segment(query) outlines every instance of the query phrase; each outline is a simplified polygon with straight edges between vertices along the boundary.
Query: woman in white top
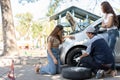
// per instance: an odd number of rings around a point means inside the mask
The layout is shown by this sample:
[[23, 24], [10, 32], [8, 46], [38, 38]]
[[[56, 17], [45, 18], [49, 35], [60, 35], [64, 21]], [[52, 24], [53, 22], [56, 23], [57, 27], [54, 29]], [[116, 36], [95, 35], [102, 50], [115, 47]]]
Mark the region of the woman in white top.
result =
[[[101, 8], [103, 13], [105, 14], [103, 18], [102, 27], [107, 29], [108, 35], [108, 43], [113, 53], [114, 53], [114, 51], [116, 40], [119, 35], [118, 28], [118, 20], [116, 15], [114, 11], [113, 10], [113, 9], [110, 4], [106, 1], [105, 1], [101, 3]], [[118, 73], [117, 72], [115, 66], [115, 61], [113, 65], [112, 64], [112, 69], [114, 70], [110, 70], [113, 77], [114, 76]]]

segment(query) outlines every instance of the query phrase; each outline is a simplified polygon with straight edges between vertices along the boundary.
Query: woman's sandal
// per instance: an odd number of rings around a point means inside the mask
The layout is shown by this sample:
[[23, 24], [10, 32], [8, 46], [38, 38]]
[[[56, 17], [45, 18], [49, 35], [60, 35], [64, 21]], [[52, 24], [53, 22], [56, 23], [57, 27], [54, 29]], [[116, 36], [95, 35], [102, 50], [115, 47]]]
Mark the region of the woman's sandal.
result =
[[35, 67], [35, 70], [36, 74], [39, 74], [40, 72], [39, 73], [40, 69], [40, 65], [38, 63]]
[[109, 74], [113, 77], [117, 75], [117, 70], [112, 70], [110, 69], [106, 71], [105, 74]]

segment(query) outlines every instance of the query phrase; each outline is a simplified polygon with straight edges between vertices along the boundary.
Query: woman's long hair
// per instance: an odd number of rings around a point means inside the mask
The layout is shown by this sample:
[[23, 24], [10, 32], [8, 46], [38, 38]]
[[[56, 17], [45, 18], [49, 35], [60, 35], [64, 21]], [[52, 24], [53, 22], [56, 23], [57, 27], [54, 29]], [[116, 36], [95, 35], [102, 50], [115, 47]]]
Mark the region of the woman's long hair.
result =
[[61, 25], [56, 25], [56, 26], [53, 31], [52, 31], [48, 37], [51, 36], [55, 37], [55, 38], [59, 39], [60, 43], [62, 43], [62, 34], [60, 35], [58, 35], [58, 32], [62, 30], [63, 30], [63, 26]]
[[101, 5], [103, 8], [103, 12], [109, 14], [107, 13], [112, 13], [113, 15], [113, 24], [118, 27], [118, 23], [119, 25], [117, 17], [112, 7], [109, 3], [110, 2], [105, 1], [101, 3]]

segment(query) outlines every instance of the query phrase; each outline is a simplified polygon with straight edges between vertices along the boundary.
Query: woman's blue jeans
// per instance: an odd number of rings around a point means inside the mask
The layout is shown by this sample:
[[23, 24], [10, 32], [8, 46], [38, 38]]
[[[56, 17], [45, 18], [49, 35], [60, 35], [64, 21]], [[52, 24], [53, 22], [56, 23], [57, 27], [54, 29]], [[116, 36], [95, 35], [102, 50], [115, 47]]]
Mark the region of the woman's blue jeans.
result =
[[47, 51], [48, 55], [47, 58], [48, 60], [48, 64], [46, 66], [42, 66], [40, 69], [40, 74], [48, 74], [53, 75], [60, 72], [60, 55], [59, 57], [60, 52], [58, 48], [51, 48], [51, 50], [53, 54], [56, 58], [58, 62], [58, 64], [54, 64], [52, 57], [50, 56], [48, 52]]
[[112, 30], [108, 30], [108, 45], [110, 46], [112, 53], [113, 51], [114, 58], [114, 62], [112, 66], [112, 69], [115, 69], [115, 52], [114, 51], [117, 38], [118, 36], [119, 38], [119, 33], [117, 29], [110, 29]]
[[113, 30], [108, 30], [108, 44], [110, 47], [113, 53], [113, 51], [114, 51], [117, 38], [118, 36], [119, 38], [119, 33], [117, 29], [111, 29]]

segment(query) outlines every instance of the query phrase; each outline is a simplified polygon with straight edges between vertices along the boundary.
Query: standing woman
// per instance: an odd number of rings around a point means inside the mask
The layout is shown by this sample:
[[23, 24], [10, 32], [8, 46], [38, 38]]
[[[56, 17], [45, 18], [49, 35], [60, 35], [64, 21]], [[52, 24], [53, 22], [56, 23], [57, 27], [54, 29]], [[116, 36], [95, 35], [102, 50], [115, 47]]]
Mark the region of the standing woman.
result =
[[114, 64], [112, 66], [112, 70], [109, 70], [109, 71], [113, 77], [114, 76], [118, 74], [117, 73], [115, 66], [115, 53], [114, 52], [116, 40], [119, 35], [118, 28], [118, 20], [116, 15], [114, 11], [113, 10], [113, 9], [110, 4], [106, 1], [105, 1], [101, 3], [101, 8], [103, 13], [105, 14], [103, 18], [102, 27], [107, 29], [108, 35], [108, 43], [113, 53], [114, 57]]
[[60, 72], [59, 69], [60, 71], [60, 59], [59, 55], [60, 53], [59, 48], [58, 48], [61, 43], [62, 43], [62, 39], [65, 38], [69, 38], [73, 39], [74, 37], [73, 36], [69, 36], [63, 37], [62, 34], [63, 30], [63, 26], [61, 25], [57, 25], [54, 29], [49, 36], [47, 40], [47, 45], [48, 43], [47, 49], [48, 57], [47, 55], [48, 63], [46, 66], [41, 66], [37, 65], [35, 69], [36, 73], [44, 74], [48, 74], [53, 75]]

